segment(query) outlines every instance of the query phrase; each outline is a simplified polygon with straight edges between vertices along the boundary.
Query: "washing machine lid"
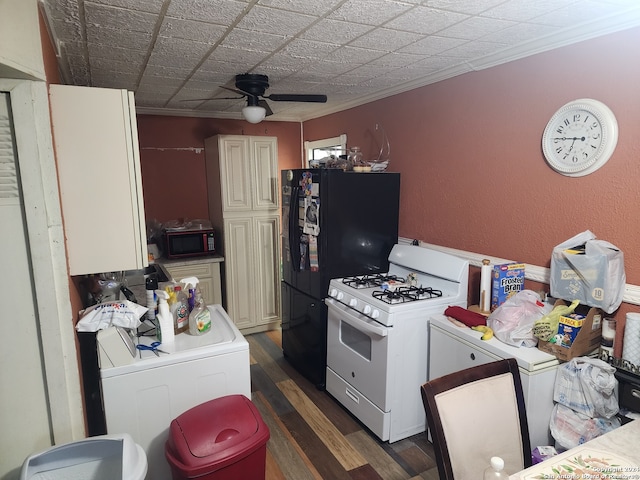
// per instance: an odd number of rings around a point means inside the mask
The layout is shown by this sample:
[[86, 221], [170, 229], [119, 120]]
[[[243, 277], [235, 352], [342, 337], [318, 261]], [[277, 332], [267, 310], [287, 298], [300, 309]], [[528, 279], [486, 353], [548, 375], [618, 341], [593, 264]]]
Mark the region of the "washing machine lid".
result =
[[[116, 376], [169, 365], [248, 349], [248, 343], [221, 305], [211, 305], [207, 307], [211, 313], [211, 330], [203, 335], [195, 336], [185, 332], [175, 336], [175, 342], [171, 345], [162, 345], [157, 348], [169, 353], [160, 353], [158, 357], [150, 350], [139, 352], [132, 363], [115, 367], [101, 367], [101, 379], [110, 378]], [[146, 336], [138, 338], [140, 343], [148, 345], [157, 340], [155, 336]]]

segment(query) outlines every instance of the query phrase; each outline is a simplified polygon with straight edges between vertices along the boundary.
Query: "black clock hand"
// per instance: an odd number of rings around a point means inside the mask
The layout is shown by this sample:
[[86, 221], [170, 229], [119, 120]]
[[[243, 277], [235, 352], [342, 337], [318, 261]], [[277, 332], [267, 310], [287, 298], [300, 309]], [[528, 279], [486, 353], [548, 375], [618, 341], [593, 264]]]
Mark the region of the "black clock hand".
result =
[[571, 140], [575, 141], [576, 140], [586, 141], [586, 137], [582, 136], [584, 137], [556, 137], [551, 139], [554, 140], [560, 140], [562, 141]]

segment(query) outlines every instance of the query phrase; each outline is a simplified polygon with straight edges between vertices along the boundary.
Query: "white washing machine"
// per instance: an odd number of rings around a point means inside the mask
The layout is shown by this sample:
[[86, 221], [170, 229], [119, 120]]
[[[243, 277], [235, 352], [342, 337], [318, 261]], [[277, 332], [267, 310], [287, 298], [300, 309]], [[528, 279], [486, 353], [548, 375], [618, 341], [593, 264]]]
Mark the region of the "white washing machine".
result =
[[[231, 394], [242, 394], [251, 399], [249, 344], [220, 305], [209, 306], [212, 319], [211, 331], [201, 336], [192, 336], [185, 332], [178, 335], [172, 348], [163, 345], [158, 348], [169, 352], [156, 355], [150, 350], [139, 352], [130, 364], [118, 366], [106, 366], [102, 363], [101, 376], [104, 408], [108, 433], [127, 433], [146, 451], [148, 463], [147, 480], [171, 480], [170, 469], [164, 455], [164, 447], [171, 421], [187, 410], [209, 400]], [[139, 342], [150, 346], [156, 337], [141, 337]]]

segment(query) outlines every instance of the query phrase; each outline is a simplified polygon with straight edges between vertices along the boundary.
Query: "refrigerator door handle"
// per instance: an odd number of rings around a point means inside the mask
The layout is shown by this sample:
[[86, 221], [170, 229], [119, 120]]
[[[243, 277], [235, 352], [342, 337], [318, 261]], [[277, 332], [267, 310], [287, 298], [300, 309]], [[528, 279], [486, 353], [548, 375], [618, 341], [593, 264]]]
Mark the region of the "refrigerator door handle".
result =
[[300, 248], [299, 241], [300, 241], [298, 233], [299, 198], [300, 186], [293, 186], [291, 192], [288, 227], [289, 241], [289, 247], [292, 266], [295, 272], [296, 271], [300, 270]]

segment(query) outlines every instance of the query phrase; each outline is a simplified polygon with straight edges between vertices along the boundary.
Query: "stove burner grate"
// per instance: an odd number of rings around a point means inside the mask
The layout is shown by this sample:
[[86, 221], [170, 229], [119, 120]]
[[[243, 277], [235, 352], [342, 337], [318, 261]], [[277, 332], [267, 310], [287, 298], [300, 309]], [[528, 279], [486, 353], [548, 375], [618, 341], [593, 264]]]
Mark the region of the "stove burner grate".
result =
[[343, 278], [342, 283], [356, 289], [379, 287], [385, 282], [393, 281], [396, 282], [405, 283], [404, 279], [395, 275], [381, 274], [372, 274], [368, 275]]
[[407, 287], [401, 287], [395, 290], [377, 290], [372, 293], [373, 297], [390, 304], [402, 303], [442, 297], [442, 291], [434, 289], [430, 287], [421, 287], [409, 286]]

